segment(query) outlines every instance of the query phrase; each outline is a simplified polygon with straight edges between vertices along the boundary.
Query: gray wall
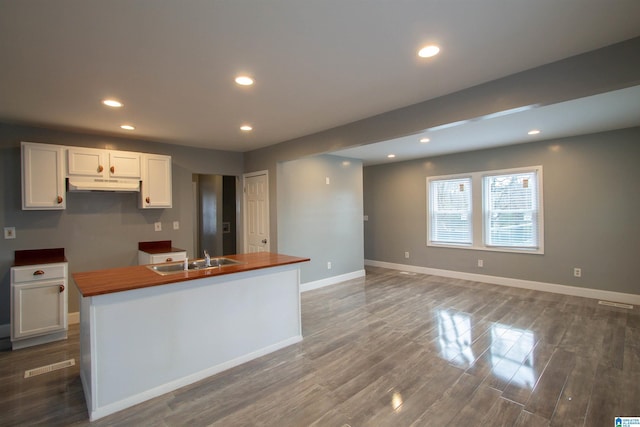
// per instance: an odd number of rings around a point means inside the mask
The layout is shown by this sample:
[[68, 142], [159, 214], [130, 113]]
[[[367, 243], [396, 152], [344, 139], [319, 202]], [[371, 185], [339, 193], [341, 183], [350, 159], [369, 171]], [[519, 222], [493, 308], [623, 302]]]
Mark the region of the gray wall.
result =
[[[243, 169], [243, 154], [199, 149], [148, 141], [99, 136], [22, 126], [0, 124], [0, 227], [15, 226], [17, 239], [3, 240], [0, 246], [0, 325], [9, 323], [10, 268], [14, 260], [14, 250], [65, 247], [70, 273], [137, 264], [137, 245], [138, 241], [172, 240], [174, 246], [185, 249], [193, 257], [194, 239], [193, 219], [194, 213], [192, 173], [241, 176]], [[67, 209], [63, 211], [22, 211], [21, 204], [20, 140], [63, 145], [94, 147], [172, 155], [173, 209], [138, 209], [137, 193], [67, 193]], [[70, 286], [69, 312], [78, 312], [78, 294], [74, 284]], [[162, 222], [163, 230], [155, 233], [153, 225], [157, 221]], [[174, 231], [171, 224], [176, 220], [180, 222], [180, 230]]]
[[[278, 199], [277, 163], [331, 152], [350, 147], [382, 141], [419, 132], [431, 127], [452, 122], [480, 117], [487, 114], [532, 104], [547, 105], [640, 84], [640, 36], [627, 41], [472, 87], [461, 91], [331, 129], [245, 153], [245, 172], [268, 170], [270, 197], [272, 201]], [[280, 221], [276, 203], [270, 203], [270, 231], [272, 247], [276, 247]]]
[[[323, 155], [281, 163], [278, 168], [278, 252], [311, 258], [311, 262], [302, 267], [301, 282], [305, 283], [328, 277], [350, 273], [363, 269], [363, 230], [362, 165], [360, 161], [334, 156]], [[331, 262], [332, 266], [331, 270], [327, 270], [327, 262]], [[328, 177], [330, 184], [325, 184]]]
[[[437, 157], [364, 168], [364, 207], [369, 219], [365, 224], [365, 259], [504, 277], [639, 294], [637, 265], [640, 260], [640, 193], [637, 186], [640, 181], [640, 127], [623, 130]], [[545, 255], [505, 253], [465, 249], [426, 247], [426, 177], [477, 171], [502, 169], [535, 165], [543, 165]], [[573, 267], [582, 267], [582, 278], [573, 277]], [[484, 260], [484, 268], [476, 267], [479, 258]], [[404, 259], [404, 251], [410, 251], [410, 259]]]

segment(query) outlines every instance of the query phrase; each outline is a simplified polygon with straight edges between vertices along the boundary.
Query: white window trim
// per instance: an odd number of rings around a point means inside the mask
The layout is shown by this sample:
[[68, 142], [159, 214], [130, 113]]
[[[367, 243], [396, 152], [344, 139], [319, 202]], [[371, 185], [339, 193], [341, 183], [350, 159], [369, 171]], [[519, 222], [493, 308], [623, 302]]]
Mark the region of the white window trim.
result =
[[[463, 249], [526, 254], [544, 254], [544, 222], [543, 169], [541, 165], [533, 166], [455, 174], [426, 177], [426, 199], [427, 247], [435, 247]], [[484, 190], [483, 181], [485, 176], [522, 173], [536, 171], [538, 182], [538, 248], [525, 248], [490, 246], [485, 246], [484, 207]], [[430, 194], [430, 182], [434, 180], [443, 180], [470, 177], [472, 181], [472, 207], [471, 211], [472, 217], [472, 245], [431, 242], [431, 235]]]

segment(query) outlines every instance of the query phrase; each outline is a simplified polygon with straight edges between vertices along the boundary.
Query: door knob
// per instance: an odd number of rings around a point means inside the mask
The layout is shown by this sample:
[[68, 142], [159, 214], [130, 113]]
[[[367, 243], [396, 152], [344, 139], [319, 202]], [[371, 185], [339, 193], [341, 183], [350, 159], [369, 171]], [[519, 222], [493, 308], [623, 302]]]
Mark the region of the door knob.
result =
[[267, 242], [267, 239], [263, 239], [261, 242], [264, 244], [268, 243]]

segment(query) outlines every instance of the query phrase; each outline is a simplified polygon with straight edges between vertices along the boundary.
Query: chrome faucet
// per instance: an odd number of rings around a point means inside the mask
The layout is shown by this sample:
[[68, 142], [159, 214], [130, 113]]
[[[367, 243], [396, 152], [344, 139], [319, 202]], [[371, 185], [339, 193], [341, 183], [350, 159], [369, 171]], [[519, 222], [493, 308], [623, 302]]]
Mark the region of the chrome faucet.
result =
[[205, 260], [205, 267], [210, 267], [211, 265], [211, 261], [210, 256], [207, 250], [205, 248], [204, 252]]

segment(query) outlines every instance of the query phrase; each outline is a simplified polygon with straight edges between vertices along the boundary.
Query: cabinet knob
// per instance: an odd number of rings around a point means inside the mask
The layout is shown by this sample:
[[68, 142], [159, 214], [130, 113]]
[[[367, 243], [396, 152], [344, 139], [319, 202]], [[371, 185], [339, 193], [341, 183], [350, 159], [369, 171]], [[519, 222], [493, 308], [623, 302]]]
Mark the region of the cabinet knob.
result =
[[111, 166], [110, 169], [111, 173], [114, 173], [115, 171], [115, 166]]
[[174, 260], [170, 257], [169, 256], [166, 260], [166, 262], [170, 262]]
[[63, 202], [63, 198], [60, 196], [58, 196], [57, 199], [57, 203], [60, 204]]
[[99, 165], [98, 168], [98, 172], [103, 172], [104, 169], [102, 165]]
[[42, 270], [37, 270], [32, 274], [35, 276], [43, 275], [46, 273]]
[[64, 285], [60, 285], [59, 287], [59, 291], [60, 293], [64, 292], [65, 288], [65, 286]]
[[150, 197], [146, 197], [145, 201], [147, 202], [145, 203], [150, 203]]

